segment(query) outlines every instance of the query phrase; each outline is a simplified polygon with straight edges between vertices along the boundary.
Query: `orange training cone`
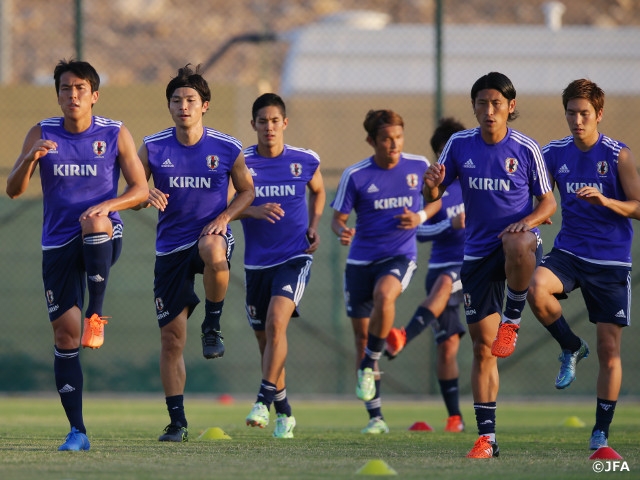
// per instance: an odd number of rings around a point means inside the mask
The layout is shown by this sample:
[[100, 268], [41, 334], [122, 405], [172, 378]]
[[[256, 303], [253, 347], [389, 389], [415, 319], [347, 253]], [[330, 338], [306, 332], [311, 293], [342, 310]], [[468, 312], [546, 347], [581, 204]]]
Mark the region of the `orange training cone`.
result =
[[415, 422], [412, 426], [410, 426], [408, 430], [413, 431], [433, 431], [433, 429], [428, 423], [421, 421], [417, 421], [419, 422]]

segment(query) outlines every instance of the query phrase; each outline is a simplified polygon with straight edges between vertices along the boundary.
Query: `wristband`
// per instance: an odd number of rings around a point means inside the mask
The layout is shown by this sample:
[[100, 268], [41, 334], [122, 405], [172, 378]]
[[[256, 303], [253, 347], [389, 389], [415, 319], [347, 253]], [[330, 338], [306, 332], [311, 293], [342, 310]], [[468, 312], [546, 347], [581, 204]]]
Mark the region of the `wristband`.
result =
[[420, 219], [420, 224], [424, 223], [427, 219], [427, 213], [423, 210], [419, 210], [417, 213]]

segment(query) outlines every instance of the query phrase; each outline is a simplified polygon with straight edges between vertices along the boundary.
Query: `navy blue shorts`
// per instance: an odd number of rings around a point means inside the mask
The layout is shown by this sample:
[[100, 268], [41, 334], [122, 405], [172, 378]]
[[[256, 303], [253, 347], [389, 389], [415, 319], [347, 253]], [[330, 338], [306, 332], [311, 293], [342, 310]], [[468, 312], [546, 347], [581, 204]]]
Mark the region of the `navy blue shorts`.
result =
[[448, 304], [443, 313], [431, 325], [437, 346], [454, 335], [458, 335], [461, 337], [466, 333], [466, 329], [460, 320], [460, 305], [462, 302], [462, 284], [460, 278], [461, 265], [455, 265], [442, 268], [429, 268], [425, 281], [425, 287], [428, 294], [440, 275], [446, 275], [450, 277], [453, 282], [451, 294]]
[[299, 317], [298, 306], [310, 277], [310, 270], [312, 263], [312, 256], [302, 256], [293, 258], [279, 265], [263, 269], [245, 269], [246, 300], [245, 305], [248, 320], [251, 327], [257, 331], [264, 331], [269, 306], [272, 296], [283, 296], [293, 301], [296, 307], [293, 313], [293, 317]]
[[[74, 306], [83, 309], [86, 284], [86, 272], [83, 254], [83, 243], [82, 236], [78, 235], [72, 241], [61, 247], [43, 250], [42, 273], [45, 293], [50, 321], [54, 321]], [[121, 223], [115, 223], [113, 227], [112, 245], [113, 249], [111, 266], [115, 264], [121, 254], [122, 246], [122, 236], [123, 228]]]
[[557, 276], [563, 285], [564, 292], [556, 296], [560, 299], [567, 298], [567, 294], [575, 289], [580, 288], [589, 316], [590, 323], [610, 323], [628, 327], [630, 323], [631, 293], [631, 272], [629, 268], [623, 267], [601, 265], [588, 262], [570, 254], [554, 248], [542, 260], [540, 266], [544, 266]]
[[344, 280], [344, 292], [347, 315], [352, 318], [369, 318], [373, 305], [373, 294], [376, 284], [381, 277], [388, 275], [396, 276], [402, 285], [402, 292], [406, 289], [416, 269], [416, 265], [414, 261], [405, 256], [401, 255], [365, 265], [346, 264]]
[[[195, 275], [204, 273], [204, 263], [199, 254], [198, 241], [189, 248], [165, 255], [156, 255], [154, 271], [154, 293], [157, 318], [159, 326], [162, 327], [170, 322], [184, 310], [188, 306], [188, 318], [200, 301], [195, 291]], [[226, 257], [229, 264], [230, 262], [235, 242], [233, 236], [230, 232], [225, 235], [227, 243]]]
[[[502, 313], [506, 285], [505, 262], [505, 257], [502, 244], [491, 253], [485, 257], [475, 260], [464, 260], [461, 271], [461, 277], [463, 288], [463, 297], [467, 324], [472, 324], [482, 320], [493, 313]], [[536, 266], [540, 263], [542, 256], [542, 244], [538, 236], [536, 255]]]

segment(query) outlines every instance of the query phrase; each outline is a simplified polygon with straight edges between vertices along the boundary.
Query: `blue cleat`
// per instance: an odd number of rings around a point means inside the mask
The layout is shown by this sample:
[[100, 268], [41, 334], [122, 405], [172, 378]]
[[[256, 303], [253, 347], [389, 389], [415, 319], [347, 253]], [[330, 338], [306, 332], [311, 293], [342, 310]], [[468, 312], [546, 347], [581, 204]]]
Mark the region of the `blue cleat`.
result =
[[65, 441], [58, 449], [60, 451], [71, 451], [90, 450], [90, 443], [87, 436], [79, 431], [74, 427], [72, 427], [70, 433], [66, 436]]
[[589, 349], [587, 343], [581, 339], [581, 346], [575, 353], [568, 350], [563, 350], [559, 357], [559, 361], [561, 362], [561, 366], [555, 382], [555, 387], [558, 389], [563, 389], [568, 387], [576, 378], [576, 364], [582, 359], [588, 357], [589, 353]]
[[602, 447], [607, 447], [608, 443], [607, 438], [604, 432], [600, 430], [595, 430], [592, 434], [590, 441], [590, 450], [597, 450]]

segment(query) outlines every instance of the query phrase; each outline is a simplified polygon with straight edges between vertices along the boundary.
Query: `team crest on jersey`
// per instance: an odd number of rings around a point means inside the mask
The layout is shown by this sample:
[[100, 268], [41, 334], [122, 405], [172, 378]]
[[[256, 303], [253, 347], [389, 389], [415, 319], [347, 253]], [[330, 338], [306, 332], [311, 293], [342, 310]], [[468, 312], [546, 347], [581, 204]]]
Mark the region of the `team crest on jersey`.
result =
[[415, 188], [418, 184], [418, 175], [414, 173], [411, 173], [406, 176], [407, 185], [411, 188]]
[[96, 156], [102, 156], [106, 153], [107, 143], [104, 141], [96, 141], [92, 143], [92, 145], [93, 151]]
[[302, 172], [302, 165], [299, 163], [291, 163], [290, 166], [290, 170], [293, 176], [297, 177], [301, 176]]
[[45, 293], [47, 302], [51, 305], [52, 304], [54, 303], [54, 295], [52, 291], [53, 290], [47, 290]]
[[609, 172], [609, 167], [608, 162], [604, 161], [598, 161], [596, 167], [597, 167], [597, 171], [599, 175], [605, 175]]
[[212, 170], [216, 169], [219, 165], [219, 157], [216, 155], [208, 155], [206, 158], [208, 168]]
[[505, 168], [507, 172], [507, 173], [511, 174], [515, 173], [518, 167], [518, 161], [516, 158], [510, 157], [505, 160]]
[[161, 297], [157, 297], [155, 300], [155, 303], [157, 311], [161, 311], [164, 309], [164, 305], [163, 301]]

